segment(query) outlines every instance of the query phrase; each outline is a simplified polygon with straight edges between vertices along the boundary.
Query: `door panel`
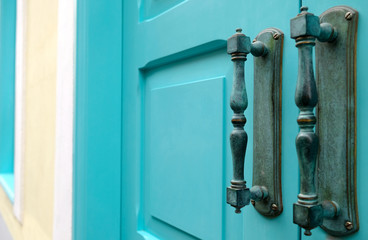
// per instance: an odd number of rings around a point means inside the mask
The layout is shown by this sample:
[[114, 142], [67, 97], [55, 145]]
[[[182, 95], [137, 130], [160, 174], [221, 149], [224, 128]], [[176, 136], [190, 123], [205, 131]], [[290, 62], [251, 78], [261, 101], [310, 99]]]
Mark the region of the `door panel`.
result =
[[172, 8], [184, 1], [186, 0], [175, 0], [167, 1], [147, 0], [143, 0], [141, 1], [140, 12], [140, 20], [144, 21], [145, 20], [151, 19], [160, 15], [168, 11]]
[[144, 134], [142, 138], [142, 153], [140, 177], [142, 193], [141, 197], [140, 213], [142, 220], [142, 229], [140, 233], [146, 235], [150, 234], [165, 239], [221, 239], [223, 235], [223, 220], [225, 189], [217, 186], [225, 186], [225, 149], [226, 139], [224, 127], [225, 121], [224, 112], [226, 108], [225, 89], [227, 66], [222, 63], [228, 60], [225, 40], [207, 43], [173, 56], [166, 57], [167, 59], [150, 62], [140, 70], [142, 95], [142, 130]]
[[[142, 164], [145, 171], [140, 174], [144, 177], [142, 189], [146, 189], [142, 201], [145, 207], [144, 215], [146, 224], [150, 231], [162, 235], [153, 227], [160, 223], [168, 227], [172, 227], [202, 239], [221, 239], [222, 201], [223, 189], [216, 187], [222, 185], [224, 160], [223, 146], [225, 141], [223, 129], [224, 119], [224, 67], [219, 64], [226, 56], [222, 49], [217, 51], [159, 67], [146, 71], [143, 78], [145, 91], [143, 103], [145, 107], [144, 118], [144, 128], [145, 134], [143, 138], [145, 151]], [[209, 62], [213, 67], [211, 72], [206, 67]], [[210, 75], [219, 77], [205, 78]], [[202, 107], [206, 105], [206, 112]], [[207, 197], [203, 197], [205, 192]]]
[[[122, 239], [251, 239], [255, 237], [259, 239], [297, 239], [300, 231], [292, 222], [292, 204], [296, 199], [298, 191], [298, 169], [294, 143], [298, 128], [295, 122], [297, 109], [293, 102], [297, 70], [296, 62], [297, 54], [294, 48], [294, 44], [288, 36], [289, 20], [298, 13], [299, 2], [295, 0], [287, 0], [281, 5], [267, 1], [171, 1], [146, 0], [141, 2], [129, 1], [124, 2], [123, 89], [123, 123], [122, 210]], [[236, 27], [242, 27], [245, 34], [253, 38], [266, 27], [277, 27], [285, 32], [283, 81], [282, 134], [282, 181], [284, 204], [284, 211], [279, 217], [272, 219], [261, 216], [251, 205], [244, 208], [243, 214], [235, 214], [233, 208], [227, 205], [225, 191], [232, 177], [232, 167], [229, 136], [232, 129], [231, 120], [232, 112], [229, 106], [229, 102], [232, 85], [232, 63], [226, 52], [226, 41], [235, 31]], [[245, 178], [251, 188], [252, 170], [253, 57], [249, 55], [246, 65], [246, 80], [249, 102], [249, 106], [245, 113], [247, 120], [246, 129], [249, 139], [246, 157], [246, 169]]]

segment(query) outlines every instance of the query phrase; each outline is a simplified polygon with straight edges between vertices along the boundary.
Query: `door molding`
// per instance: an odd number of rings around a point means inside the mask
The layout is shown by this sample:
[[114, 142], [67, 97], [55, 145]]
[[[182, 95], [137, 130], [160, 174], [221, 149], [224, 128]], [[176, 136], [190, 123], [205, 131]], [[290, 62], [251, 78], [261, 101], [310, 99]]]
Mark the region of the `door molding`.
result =
[[24, 132], [25, 94], [24, 90], [25, 78], [25, 45], [26, 41], [25, 37], [26, 29], [26, 4], [24, 0], [17, 0], [16, 13], [16, 28], [15, 71], [15, 107], [14, 150], [14, 197], [13, 208], [14, 214], [19, 222], [22, 222], [23, 218], [24, 192]]
[[122, 117], [122, 42], [123, 2], [119, 0], [106, 1], [92, 0], [78, 0], [77, 4], [76, 33], [76, 62], [75, 95], [74, 131], [73, 176], [73, 239], [121, 239], [121, 189], [122, 135], [121, 131]]
[[73, 154], [73, 141], [74, 93], [75, 75], [74, 71], [75, 67], [75, 18], [76, 6], [74, 0], [65, 0], [59, 2], [58, 11], [58, 59], [57, 63], [56, 116], [55, 162], [54, 214], [53, 233], [53, 239], [58, 240], [72, 240], [72, 208]]

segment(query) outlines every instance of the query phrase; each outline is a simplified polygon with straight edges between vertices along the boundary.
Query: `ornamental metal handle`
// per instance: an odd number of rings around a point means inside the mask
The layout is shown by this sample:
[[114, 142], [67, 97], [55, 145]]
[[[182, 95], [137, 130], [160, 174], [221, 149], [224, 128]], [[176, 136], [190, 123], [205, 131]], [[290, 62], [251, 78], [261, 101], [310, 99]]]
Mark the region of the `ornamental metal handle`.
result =
[[291, 20], [291, 38], [295, 39], [299, 57], [298, 68], [298, 77], [295, 95], [295, 102], [300, 111], [297, 121], [300, 131], [296, 138], [296, 147], [300, 170], [300, 192], [297, 203], [294, 204], [294, 223], [305, 229], [305, 235], [311, 235], [310, 230], [322, 224], [323, 218], [335, 218], [339, 213], [339, 205], [335, 202], [329, 200], [319, 204], [315, 184], [315, 177], [316, 165], [319, 143], [318, 137], [314, 131], [316, 120], [314, 113], [314, 109], [318, 101], [317, 89], [314, 77], [312, 52], [316, 38], [322, 42], [335, 40], [337, 36], [337, 31], [330, 24], [326, 23], [320, 25], [319, 18], [307, 12], [308, 7], [301, 7], [301, 13]]
[[231, 55], [231, 59], [234, 64], [234, 73], [233, 86], [230, 101], [230, 106], [234, 113], [232, 121], [234, 128], [230, 136], [230, 142], [232, 154], [233, 166], [233, 178], [231, 181], [231, 186], [227, 188], [227, 203], [234, 207], [237, 214], [241, 212], [241, 208], [249, 204], [251, 199], [258, 201], [268, 198], [268, 190], [263, 186], [255, 186], [250, 190], [246, 186], [246, 182], [244, 179], [244, 168], [245, 156], [247, 145], [248, 136], [244, 129], [246, 121], [244, 114], [248, 104], [244, 75], [244, 64], [247, 59], [247, 54], [251, 53], [256, 56], [265, 56], [267, 53], [267, 48], [261, 41], [250, 42], [250, 38], [241, 33], [242, 29], [237, 29], [235, 34], [228, 39], [227, 52]]

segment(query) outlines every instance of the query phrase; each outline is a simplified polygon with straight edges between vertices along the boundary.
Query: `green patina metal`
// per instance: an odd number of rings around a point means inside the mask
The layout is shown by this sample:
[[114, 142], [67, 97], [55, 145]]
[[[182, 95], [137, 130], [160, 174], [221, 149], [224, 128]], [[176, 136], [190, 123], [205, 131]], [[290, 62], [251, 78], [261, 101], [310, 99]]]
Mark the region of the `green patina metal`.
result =
[[268, 49], [268, 53], [266, 56], [254, 58], [254, 99], [253, 122], [253, 186], [266, 186], [268, 191], [268, 197], [261, 201], [254, 202], [254, 206], [258, 212], [266, 216], [278, 216], [283, 210], [281, 186], [281, 87], [282, 51], [284, 34], [279, 30], [274, 28], [268, 28], [258, 34], [255, 40], [264, 43]]
[[248, 102], [245, 84], [244, 73], [244, 63], [247, 59], [246, 57], [250, 52], [251, 45], [250, 38], [241, 33], [241, 29], [237, 29], [235, 34], [228, 39], [227, 53], [231, 54], [231, 58], [234, 63], [234, 72], [233, 87], [230, 99], [230, 105], [234, 113], [232, 121], [234, 128], [230, 136], [230, 140], [233, 163], [233, 178], [231, 181], [231, 186], [227, 190], [227, 203], [236, 208], [235, 212], [240, 213], [241, 208], [249, 204], [250, 200], [249, 188], [246, 187], [246, 181], [244, 181], [244, 163], [248, 137], [246, 132], [244, 131], [244, 127], [246, 120], [244, 112], [248, 105]]
[[[277, 29], [270, 28], [261, 32], [251, 44], [249, 38], [241, 33], [241, 29], [237, 29], [237, 33], [228, 39], [228, 53], [231, 54], [234, 65], [234, 76], [233, 87], [230, 101], [230, 105], [234, 113], [232, 120], [234, 128], [230, 136], [230, 140], [233, 163], [233, 179], [231, 182], [231, 186], [227, 188], [227, 203], [236, 208], [235, 212], [240, 214], [240, 209], [249, 204], [251, 199], [257, 211], [266, 216], [278, 216], [282, 211], [281, 189], [280, 148], [281, 144], [280, 131], [281, 99], [280, 95], [281, 75], [280, 71], [282, 58], [283, 33]], [[244, 126], [246, 122], [244, 112], [248, 104], [244, 76], [244, 64], [246, 57], [249, 53], [257, 57], [255, 61], [255, 79], [257, 91], [255, 94], [255, 101], [257, 105], [254, 115], [255, 127], [255, 151], [253, 179], [254, 185], [250, 190], [246, 187], [246, 183], [244, 179], [244, 163], [247, 144], [247, 135], [244, 130]], [[261, 147], [267, 145], [266, 149]]]
[[317, 159], [317, 168], [318, 186], [317, 191], [319, 201], [328, 200], [333, 200], [337, 202], [341, 209], [340, 215], [335, 219], [324, 219], [323, 224], [320, 226], [331, 235], [340, 236], [347, 235], [358, 231], [359, 225], [357, 209], [356, 190], [356, 78], [355, 74], [356, 62], [355, 50], [357, 38], [358, 12], [350, 7], [343, 6], [340, 6], [329, 9], [320, 16], [320, 20], [322, 24], [327, 22], [333, 25], [337, 29], [338, 37], [332, 44], [317, 41], [315, 50], [316, 60], [316, 80], [319, 97], [319, 101], [316, 112], [317, 118], [316, 132], [319, 137], [320, 144], [319, 153]]
[[300, 111], [297, 122], [300, 128], [300, 131], [296, 139], [296, 148], [299, 162], [300, 172], [300, 193], [298, 196], [298, 202], [294, 204], [293, 211], [293, 221], [301, 227], [305, 229], [305, 235], [311, 235], [310, 230], [318, 226], [322, 223], [322, 211], [321, 207], [318, 203], [315, 185], [315, 179], [316, 161], [318, 149], [318, 136], [314, 133], [314, 128], [316, 121], [314, 114], [314, 109], [318, 102], [318, 98], [313, 69], [312, 49], [315, 43], [315, 39], [319, 36], [320, 31], [319, 26], [320, 26], [318, 17], [312, 14], [307, 12], [308, 8], [302, 7], [302, 12], [290, 21], [291, 37], [296, 40], [296, 46], [298, 50], [299, 63], [298, 68], [298, 77], [295, 95], [295, 101]]
[[[357, 14], [355, 10], [347, 7], [335, 7], [328, 10], [319, 18], [308, 12], [306, 7], [302, 7], [301, 13], [291, 20], [291, 37], [296, 40], [296, 46], [299, 51], [299, 66], [298, 79], [295, 97], [295, 101], [300, 110], [298, 121], [300, 131], [296, 139], [296, 146], [300, 169], [300, 193], [298, 197], [298, 202], [294, 204], [294, 222], [306, 230], [304, 235], [311, 235], [310, 229], [320, 226], [331, 234], [337, 236], [350, 234], [358, 229], [356, 209], [355, 190], [355, 97], [355, 78], [354, 73], [355, 65], [354, 56]], [[313, 71], [312, 49], [315, 44], [315, 39], [317, 39], [316, 57], [318, 93]], [[317, 119], [314, 115], [314, 109], [318, 102]], [[316, 173], [317, 157], [318, 155], [318, 170]], [[313, 129], [317, 122], [316, 134]]]

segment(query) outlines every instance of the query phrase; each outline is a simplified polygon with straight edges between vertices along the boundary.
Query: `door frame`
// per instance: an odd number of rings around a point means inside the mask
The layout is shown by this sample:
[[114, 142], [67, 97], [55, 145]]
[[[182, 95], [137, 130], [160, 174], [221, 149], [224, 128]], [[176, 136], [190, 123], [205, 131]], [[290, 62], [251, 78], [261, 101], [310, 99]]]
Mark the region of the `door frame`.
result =
[[121, 233], [121, 192], [122, 134], [121, 130], [122, 114], [122, 54], [123, 38], [122, 34], [123, 8], [123, 2], [119, 0], [106, 1], [92, 0], [77, 0], [76, 61], [75, 102], [74, 130], [73, 177], [73, 239], [120, 239]]

